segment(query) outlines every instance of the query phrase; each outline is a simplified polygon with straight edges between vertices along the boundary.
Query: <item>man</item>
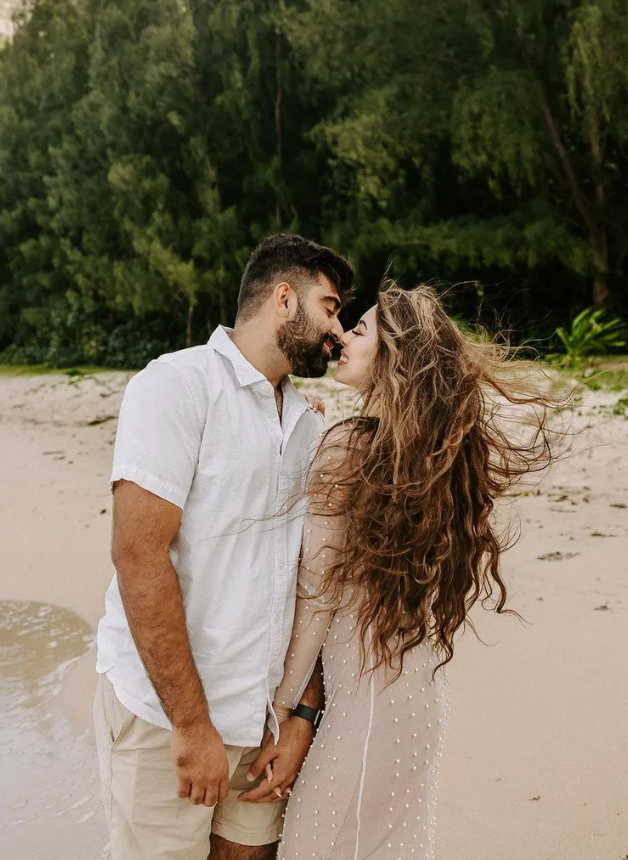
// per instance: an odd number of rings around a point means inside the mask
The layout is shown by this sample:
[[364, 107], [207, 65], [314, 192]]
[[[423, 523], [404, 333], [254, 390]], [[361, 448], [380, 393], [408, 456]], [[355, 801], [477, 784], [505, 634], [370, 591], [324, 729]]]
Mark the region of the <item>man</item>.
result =
[[[270, 703], [281, 676], [292, 624], [302, 527], [305, 471], [323, 420], [296, 391], [287, 375], [322, 377], [342, 330], [337, 315], [353, 284], [351, 265], [331, 250], [296, 236], [278, 235], [266, 239], [251, 255], [242, 279], [235, 330], [218, 327], [206, 345], [160, 357], [130, 381], [122, 403], [111, 482], [114, 492], [113, 560], [117, 572], [106, 595], [106, 613], [98, 629], [98, 689], [94, 709], [103, 794], [111, 836], [112, 860], [206, 860], [211, 845], [211, 860], [272, 860], [281, 831], [283, 806], [272, 788], [296, 776], [313, 736], [312, 723], [295, 715], [279, 729]], [[277, 743], [271, 768], [251, 782], [267, 720]], [[323, 685], [314, 677], [301, 702], [318, 709]]]

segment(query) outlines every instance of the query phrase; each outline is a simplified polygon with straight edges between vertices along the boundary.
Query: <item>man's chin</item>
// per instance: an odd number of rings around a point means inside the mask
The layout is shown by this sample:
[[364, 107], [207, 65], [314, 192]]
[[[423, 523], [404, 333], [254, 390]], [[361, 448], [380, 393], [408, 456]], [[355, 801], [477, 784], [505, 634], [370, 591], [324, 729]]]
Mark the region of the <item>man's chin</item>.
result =
[[313, 366], [311, 365], [296, 368], [292, 371], [293, 375], [302, 378], [316, 379], [324, 377], [326, 375], [328, 367], [328, 362], [323, 365], [317, 365]]

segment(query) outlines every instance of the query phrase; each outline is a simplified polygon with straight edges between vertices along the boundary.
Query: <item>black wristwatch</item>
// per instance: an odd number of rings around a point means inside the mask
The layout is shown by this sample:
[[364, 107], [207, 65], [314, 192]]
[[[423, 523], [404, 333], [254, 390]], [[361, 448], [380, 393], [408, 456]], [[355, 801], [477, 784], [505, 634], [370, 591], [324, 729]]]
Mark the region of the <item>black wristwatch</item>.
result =
[[292, 711], [292, 716], [300, 717], [306, 720], [312, 724], [315, 730], [317, 729], [322, 719], [323, 711], [299, 703]]

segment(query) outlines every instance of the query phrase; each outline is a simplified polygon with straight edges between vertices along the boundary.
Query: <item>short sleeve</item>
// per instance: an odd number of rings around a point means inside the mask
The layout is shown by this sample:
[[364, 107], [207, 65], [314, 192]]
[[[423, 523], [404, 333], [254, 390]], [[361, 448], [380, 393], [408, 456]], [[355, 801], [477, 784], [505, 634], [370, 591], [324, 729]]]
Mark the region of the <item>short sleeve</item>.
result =
[[196, 472], [202, 436], [202, 422], [198, 407], [185, 376], [175, 367], [164, 361], [152, 361], [148, 366], [129, 381], [122, 402], [115, 445], [111, 485], [122, 479], [130, 481], [183, 509]]

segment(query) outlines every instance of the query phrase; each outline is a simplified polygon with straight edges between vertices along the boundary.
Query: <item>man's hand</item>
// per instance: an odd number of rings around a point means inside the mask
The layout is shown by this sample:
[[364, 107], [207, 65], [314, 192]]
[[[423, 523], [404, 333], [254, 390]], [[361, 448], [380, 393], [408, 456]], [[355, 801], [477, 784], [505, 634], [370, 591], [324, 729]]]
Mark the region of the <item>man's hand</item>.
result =
[[286, 799], [286, 794], [295, 781], [313, 740], [313, 727], [308, 721], [298, 717], [292, 717], [280, 723], [279, 743], [275, 745], [270, 732], [266, 734], [260, 754], [250, 768], [249, 773], [252, 780], [257, 779], [266, 769], [269, 762], [272, 767], [272, 781], [267, 777], [257, 788], [241, 793], [237, 800], [254, 803], [275, 802]]
[[212, 808], [217, 802], [227, 797], [229, 788], [229, 767], [225, 748], [221, 737], [209, 720], [208, 720], [185, 728], [173, 728], [171, 747], [177, 782], [177, 794], [181, 798], [189, 797], [192, 804], [201, 804]]

